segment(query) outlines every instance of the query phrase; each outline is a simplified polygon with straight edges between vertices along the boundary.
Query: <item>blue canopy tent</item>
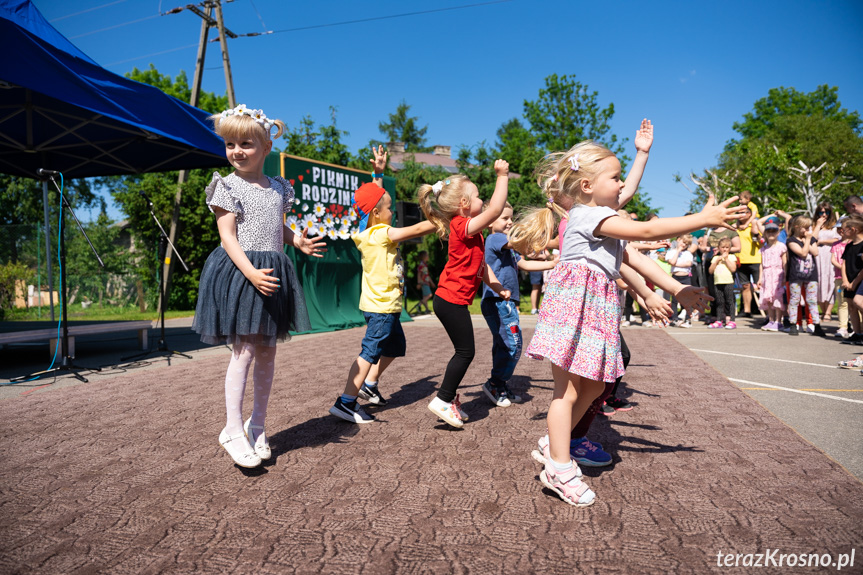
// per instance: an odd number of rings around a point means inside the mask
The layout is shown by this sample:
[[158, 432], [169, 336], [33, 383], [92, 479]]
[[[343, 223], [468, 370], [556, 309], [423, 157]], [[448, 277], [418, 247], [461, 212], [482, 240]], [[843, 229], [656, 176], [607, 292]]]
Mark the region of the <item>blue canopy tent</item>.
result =
[[167, 95], [154, 87], [136, 82], [107, 71], [83, 53], [51, 26], [29, 0], [0, 0], [0, 80], [0, 173], [34, 178], [38, 168], [61, 171], [67, 179], [74, 178], [227, 166], [222, 142], [206, 124], [207, 113]]

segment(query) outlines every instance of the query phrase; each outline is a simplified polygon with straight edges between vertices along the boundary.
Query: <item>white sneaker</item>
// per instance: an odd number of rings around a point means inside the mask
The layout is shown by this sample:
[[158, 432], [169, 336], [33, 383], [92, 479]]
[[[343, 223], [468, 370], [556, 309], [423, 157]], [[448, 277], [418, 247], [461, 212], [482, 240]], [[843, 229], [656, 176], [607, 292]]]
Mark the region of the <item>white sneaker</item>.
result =
[[692, 326], [690, 321], [684, 321], [683, 323], [678, 326], [678, 327], [683, 328], [691, 328]]
[[533, 315], [537, 315], [538, 313], [538, 309], [534, 308], [533, 308], [530, 313]]
[[845, 339], [846, 339], [851, 336], [850, 335], [846, 329], [842, 328], [835, 333], [835, 337]]
[[810, 334], [815, 332], [815, 324], [808, 324], [806, 328], [806, 329]]
[[628, 320], [623, 320], [621, 323], [621, 327], [629, 327], [631, 324], [632, 323]]
[[445, 402], [436, 397], [428, 404], [428, 409], [434, 413], [438, 417], [443, 420], [451, 426], [459, 428], [463, 427], [463, 422], [460, 414], [458, 410], [454, 408], [452, 404]]

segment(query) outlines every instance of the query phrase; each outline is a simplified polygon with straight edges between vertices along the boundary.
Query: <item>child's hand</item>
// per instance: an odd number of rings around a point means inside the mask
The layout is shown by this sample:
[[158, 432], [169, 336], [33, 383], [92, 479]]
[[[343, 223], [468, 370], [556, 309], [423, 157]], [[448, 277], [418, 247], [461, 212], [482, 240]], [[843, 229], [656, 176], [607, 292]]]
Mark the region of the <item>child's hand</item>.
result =
[[280, 286], [280, 278], [268, 275], [274, 271], [273, 267], [268, 269], [256, 269], [247, 278], [259, 292], [266, 296], [273, 295]]
[[654, 292], [645, 301], [648, 313], [655, 321], [666, 322], [672, 313], [670, 303], [659, 295], [658, 293]]
[[714, 194], [709, 194], [708, 199], [700, 214], [707, 218], [707, 225], [713, 227], [723, 227], [735, 231], [737, 230], [727, 222], [740, 218], [747, 207], [746, 205], [739, 205], [732, 207], [728, 207], [739, 198], [734, 196], [717, 205]]
[[643, 119], [639, 130], [637, 130], [634, 142], [637, 151], [640, 152], [648, 153], [653, 142], [653, 127], [650, 121], [651, 120]]
[[510, 290], [503, 289], [498, 292], [499, 297], [500, 297], [506, 301], [509, 301], [511, 297], [511, 293]]
[[301, 235], [295, 236], [295, 247], [305, 254], [320, 258], [323, 257], [323, 252], [327, 252], [326, 243], [322, 241], [316, 241], [307, 237], [308, 229], [304, 229]]
[[702, 313], [706, 312], [706, 306], [709, 301], [713, 301], [712, 297], [708, 295], [707, 288], [691, 286], [685, 286], [674, 296], [677, 300], [684, 308], [689, 310], [693, 309]]
[[383, 146], [380, 144], [376, 150], [374, 146], [371, 147], [374, 157], [374, 158], [369, 161], [373, 163], [375, 173], [382, 174], [386, 166], [387, 160], [388, 152], [384, 151]]
[[505, 160], [499, 159], [494, 162], [494, 168], [495, 172], [498, 177], [507, 177], [509, 172], [509, 164]]

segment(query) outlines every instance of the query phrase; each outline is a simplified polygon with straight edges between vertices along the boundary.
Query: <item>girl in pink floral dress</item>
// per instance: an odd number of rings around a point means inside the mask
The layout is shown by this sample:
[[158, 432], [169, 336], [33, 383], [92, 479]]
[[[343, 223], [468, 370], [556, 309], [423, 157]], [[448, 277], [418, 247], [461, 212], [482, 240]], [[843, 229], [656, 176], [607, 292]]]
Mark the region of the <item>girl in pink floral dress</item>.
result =
[[[615, 280], [621, 277], [621, 264], [630, 262], [622, 240], [662, 240], [706, 227], [720, 226], [733, 219], [741, 208], [728, 208], [736, 196], [716, 206], [712, 196], [701, 213], [683, 217], [641, 222], [619, 217], [616, 211], [623, 186], [620, 163], [612, 152], [599, 144], [588, 141], [575, 145], [569, 151], [550, 154], [537, 166], [538, 182], [548, 198], [548, 206], [530, 211], [509, 232], [510, 246], [520, 253], [536, 253], [545, 249], [557, 222], [555, 216], [568, 212], [568, 224], [560, 244], [561, 259], [549, 276], [545, 296], [533, 337], [526, 352], [530, 358], [551, 360], [555, 391], [547, 416], [549, 444], [540, 478], [543, 484], [573, 506], [586, 506], [594, 503], [595, 495], [581, 480], [581, 473], [570, 457], [570, 432], [592, 403], [605, 390], [605, 382], [611, 382], [624, 373], [620, 348], [620, 304]], [[625, 266], [623, 279], [630, 284], [640, 280], [629, 276], [630, 269]]]
[[762, 262], [758, 289], [761, 293], [760, 304], [761, 309], [767, 313], [769, 322], [760, 329], [766, 331], [779, 331], [784, 307], [783, 298], [785, 290], [785, 268], [787, 260], [787, 250], [786, 245], [778, 241], [779, 227], [775, 221], [768, 221], [764, 226], [765, 244], [761, 249]]

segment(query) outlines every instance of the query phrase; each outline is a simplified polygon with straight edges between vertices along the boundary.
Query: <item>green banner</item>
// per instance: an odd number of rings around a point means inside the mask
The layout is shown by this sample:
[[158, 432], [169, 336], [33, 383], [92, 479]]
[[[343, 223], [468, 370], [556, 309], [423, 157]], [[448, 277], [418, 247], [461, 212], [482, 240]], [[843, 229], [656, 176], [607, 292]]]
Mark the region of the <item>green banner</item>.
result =
[[[323, 258], [311, 257], [289, 248], [286, 252], [292, 260], [304, 289], [313, 332], [331, 331], [365, 324], [364, 316], [358, 307], [361, 290], [362, 267], [360, 254], [350, 236], [357, 232], [359, 218], [351, 206], [354, 191], [364, 183], [373, 181], [370, 173], [280, 153], [271, 153], [265, 160], [264, 173], [270, 176], [282, 176], [291, 183], [295, 191], [295, 204], [286, 216], [286, 223], [298, 234], [307, 228], [309, 236], [322, 236], [328, 245], [328, 250]], [[391, 196], [395, 206], [395, 178], [384, 176], [384, 188]], [[412, 321], [403, 309], [401, 321]]]

